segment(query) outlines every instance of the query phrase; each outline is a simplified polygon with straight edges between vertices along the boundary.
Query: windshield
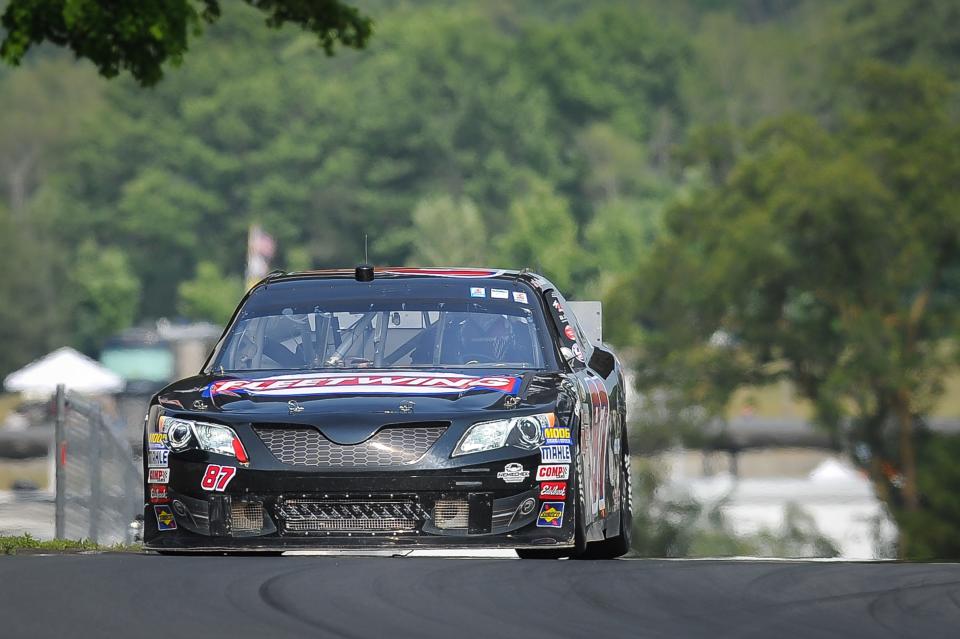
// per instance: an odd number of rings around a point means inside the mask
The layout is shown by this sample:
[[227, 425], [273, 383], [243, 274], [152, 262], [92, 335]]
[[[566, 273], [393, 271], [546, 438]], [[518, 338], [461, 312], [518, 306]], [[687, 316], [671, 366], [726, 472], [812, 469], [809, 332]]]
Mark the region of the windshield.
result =
[[459, 279], [407, 278], [361, 283], [350, 280], [308, 280], [273, 283], [252, 293], [214, 355], [213, 370], [219, 372], [274, 370], [377, 369], [386, 368], [487, 368], [540, 369], [555, 366], [541, 311], [533, 290], [521, 283], [493, 280], [475, 281]]

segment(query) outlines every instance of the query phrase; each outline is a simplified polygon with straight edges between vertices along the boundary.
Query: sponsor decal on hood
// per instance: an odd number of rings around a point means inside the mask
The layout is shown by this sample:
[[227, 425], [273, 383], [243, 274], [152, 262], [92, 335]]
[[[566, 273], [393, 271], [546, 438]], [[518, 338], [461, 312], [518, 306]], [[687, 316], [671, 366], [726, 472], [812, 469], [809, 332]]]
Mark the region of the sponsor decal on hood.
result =
[[425, 373], [401, 371], [365, 374], [342, 373], [295, 374], [255, 379], [232, 379], [213, 382], [204, 389], [203, 395], [209, 397], [220, 395], [289, 396], [336, 394], [456, 394], [476, 390], [485, 390], [513, 394], [519, 389], [522, 379], [515, 376], [475, 376], [451, 373]]

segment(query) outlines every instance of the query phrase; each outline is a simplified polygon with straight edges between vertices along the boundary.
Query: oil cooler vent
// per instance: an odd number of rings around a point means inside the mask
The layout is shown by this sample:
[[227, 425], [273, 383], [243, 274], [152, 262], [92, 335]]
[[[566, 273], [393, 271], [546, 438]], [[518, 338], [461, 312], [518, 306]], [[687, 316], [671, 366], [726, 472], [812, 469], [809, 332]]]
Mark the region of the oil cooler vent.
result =
[[248, 501], [244, 502], [233, 502], [231, 505], [231, 529], [235, 532], [259, 532], [263, 528], [264, 520], [264, 510], [262, 501]]
[[468, 529], [469, 507], [467, 499], [440, 499], [435, 502], [433, 519], [436, 528], [446, 530]]

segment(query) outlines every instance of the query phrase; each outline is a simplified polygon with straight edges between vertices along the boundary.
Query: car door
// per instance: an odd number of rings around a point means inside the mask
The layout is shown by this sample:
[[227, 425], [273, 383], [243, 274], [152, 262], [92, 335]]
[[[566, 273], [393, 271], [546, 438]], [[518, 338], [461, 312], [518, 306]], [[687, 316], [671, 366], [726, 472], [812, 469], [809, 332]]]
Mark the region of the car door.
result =
[[591, 368], [588, 363], [593, 347], [584, 336], [575, 316], [560, 293], [553, 289], [544, 294], [559, 335], [559, 344], [573, 356], [566, 359], [573, 372], [573, 378], [577, 385], [580, 404], [580, 442], [588, 534], [592, 541], [597, 537], [598, 531], [590, 531], [591, 524], [600, 522], [608, 515], [608, 506], [619, 502], [611, 497], [618, 495], [619, 486], [615, 482], [619, 482], [619, 473], [609, 473], [608, 468], [616, 461], [611, 449], [614, 443], [615, 411], [611, 409], [611, 396], [617, 384], [617, 375], [610, 375], [607, 380]]

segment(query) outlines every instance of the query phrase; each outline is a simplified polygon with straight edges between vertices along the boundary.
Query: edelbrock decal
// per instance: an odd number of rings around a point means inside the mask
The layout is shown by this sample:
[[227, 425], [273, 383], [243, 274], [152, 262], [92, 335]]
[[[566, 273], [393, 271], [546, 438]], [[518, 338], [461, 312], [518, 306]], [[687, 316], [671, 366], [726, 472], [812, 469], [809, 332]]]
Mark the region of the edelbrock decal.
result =
[[567, 483], [562, 481], [548, 481], [540, 484], [539, 500], [564, 500], [566, 497]]
[[232, 379], [213, 382], [203, 391], [203, 395], [213, 397], [219, 395], [293, 396], [355, 393], [374, 394], [456, 394], [474, 390], [489, 390], [512, 394], [518, 390], [522, 381], [520, 377], [510, 376], [475, 376], [451, 373], [432, 373], [399, 372], [362, 375], [354, 373], [345, 374], [341, 373], [295, 374], [255, 379]]

